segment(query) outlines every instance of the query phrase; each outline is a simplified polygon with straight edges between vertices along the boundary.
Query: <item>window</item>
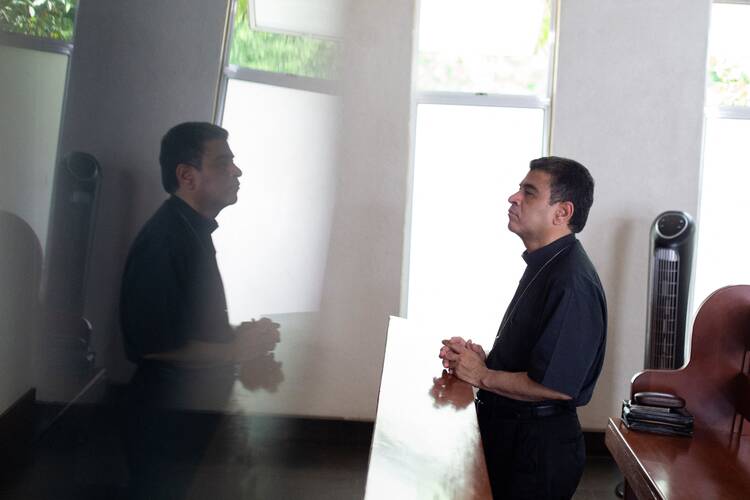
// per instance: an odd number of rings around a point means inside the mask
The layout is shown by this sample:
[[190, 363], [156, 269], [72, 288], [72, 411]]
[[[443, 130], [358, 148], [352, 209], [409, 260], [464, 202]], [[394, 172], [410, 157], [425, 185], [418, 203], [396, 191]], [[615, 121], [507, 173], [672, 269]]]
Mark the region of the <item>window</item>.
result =
[[252, 0], [251, 25], [259, 30], [297, 35], [302, 34], [312, 34], [319, 37], [330, 38], [339, 38], [343, 29], [343, 17], [348, 0], [306, 0], [302, 2], [298, 0]]
[[0, 185], [0, 209], [12, 212], [24, 219], [34, 230], [44, 249], [46, 240], [54, 171], [58, 155], [58, 144], [70, 54], [73, 49], [72, 42], [76, 0], [14, 0], [0, 2], [0, 116], [13, 118], [0, 121], [0, 149], [3, 155], [3, 171], [6, 175], [5, 182]]
[[[229, 141], [243, 174], [238, 202], [219, 215], [220, 228], [213, 234], [224, 282], [231, 322], [237, 323], [261, 316], [273, 316], [288, 327], [290, 319], [281, 315], [318, 312], [326, 261], [334, 200], [336, 135], [339, 105], [335, 92], [337, 42], [329, 39], [256, 30], [251, 24], [253, 17], [246, 0], [235, 1], [230, 39], [225, 60], [221, 105], [217, 121], [230, 132]], [[285, 16], [272, 17], [276, 27]]]
[[416, 104], [416, 122], [408, 261], [408, 278], [405, 308], [410, 319], [490, 345], [524, 268], [521, 241], [506, 229], [507, 199], [527, 172], [529, 160], [543, 155], [547, 151], [554, 29], [555, 3], [548, 0], [472, 0], [465, 2], [422, 0], [419, 18], [419, 44]]
[[694, 295], [694, 311], [711, 292], [723, 286], [750, 282], [750, 267], [746, 263], [750, 237], [746, 229], [747, 195], [750, 182], [750, 157], [747, 153], [747, 142], [750, 135], [750, 32], [746, 29], [750, 24], [750, 2], [715, 2], [712, 7], [708, 60], [703, 167], [701, 186], [700, 213]]
[[[333, 78], [336, 72], [336, 59], [337, 43], [332, 40], [313, 37], [253, 29], [251, 25], [256, 16], [247, 0], [238, 0], [235, 5], [235, 11], [232, 22], [231, 42], [225, 74], [230, 78], [252, 79], [253, 72], [247, 70], [259, 70], [271, 73], [323, 79]], [[275, 27], [284, 19], [284, 10], [268, 16]]]

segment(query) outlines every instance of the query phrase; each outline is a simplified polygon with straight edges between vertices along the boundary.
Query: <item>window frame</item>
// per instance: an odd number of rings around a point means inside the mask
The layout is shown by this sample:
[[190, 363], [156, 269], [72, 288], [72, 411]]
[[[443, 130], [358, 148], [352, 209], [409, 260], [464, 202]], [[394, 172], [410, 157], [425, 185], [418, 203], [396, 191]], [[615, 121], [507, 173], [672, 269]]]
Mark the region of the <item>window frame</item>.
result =
[[[730, 119], [750, 119], [750, 106], [734, 106], [728, 105], [712, 106], [708, 106], [704, 104], [704, 131], [705, 129], [705, 122], [707, 118]], [[744, 5], [750, 7], [750, 0], [712, 0], [711, 7], [716, 4], [727, 4]], [[705, 88], [707, 93], [708, 87], [708, 64], [706, 67], [706, 84]], [[711, 21], [709, 21], [709, 43], [710, 39]]]
[[18, 33], [0, 30], [0, 45], [12, 47], [66, 55], [68, 57], [72, 56], [74, 46], [73, 42], [68, 42]]
[[[307, 36], [330, 41], [340, 41], [342, 36], [332, 35], [328, 35], [320, 33], [306, 33], [280, 28], [266, 27], [261, 30], [262, 31], [284, 35], [297, 36]], [[251, 29], [263, 27], [257, 21], [255, 1], [251, 1], [248, 5], [248, 11], [249, 21]]]
[[340, 86], [338, 80], [310, 77], [244, 67], [229, 63], [229, 57], [235, 33], [234, 28], [237, 5], [237, 0], [231, 0], [228, 6], [227, 19], [225, 27], [224, 42], [222, 49], [221, 67], [219, 81], [219, 87], [214, 108], [214, 123], [220, 125], [223, 119], [226, 102], [229, 80], [237, 80], [292, 89], [336, 96], [340, 95]]
[[718, 119], [739, 119], [750, 120], [750, 106], [720, 106], [716, 107], [712, 106], [706, 106], [704, 110], [705, 118]]
[[502, 93], [420, 90], [416, 87], [419, 55], [418, 36], [420, 17], [417, 8], [413, 62], [413, 82], [414, 87], [411, 112], [410, 135], [410, 155], [404, 230], [404, 250], [402, 256], [401, 294], [399, 316], [408, 317], [409, 278], [410, 268], [414, 181], [418, 107], [423, 104], [470, 106], [480, 106], [502, 108], [540, 109], [543, 113], [543, 124], [541, 141], [542, 147], [542, 156], [548, 155], [552, 145], [552, 117], [553, 91], [556, 79], [557, 49], [558, 45], [557, 28], [559, 24], [560, 0], [550, 0], [550, 31], [549, 35], [551, 42], [548, 72], [548, 83], [545, 96], [534, 94], [506, 94]]
[[[710, 106], [706, 104], [704, 99], [702, 130], [702, 139], [700, 161], [700, 174], [698, 203], [696, 216], [697, 226], [694, 261], [693, 266], [694, 270], [691, 280], [688, 308], [689, 313], [687, 329], [692, 332], [692, 327], [698, 307], [705, 297], [696, 297], [697, 289], [696, 290], [697, 277], [700, 272], [699, 266], [701, 262], [700, 243], [703, 223], [704, 187], [704, 170], [706, 166], [706, 141], [709, 121], [716, 120], [750, 120], [750, 106], [736, 106], [728, 105]], [[711, 10], [715, 4], [728, 4], [743, 5], [750, 9], [750, 0], [711, 0]], [[708, 56], [705, 71], [705, 92], [708, 93], [709, 75]], [[709, 23], [709, 40], [707, 40], [707, 50], [710, 39], [712, 27]]]
[[[708, 119], [723, 119], [746, 120], [750, 120], [750, 106], [738, 106], [726, 105], [712, 106], [704, 105], [703, 130], [704, 140]], [[712, 0], [712, 9], [714, 4], [728, 4], [743, 5], [750, 9], [750, 0]], [[701, 161], [702, 169], [705, 156], [705, 143], [701, 152]], [[708, 88], [708, 66], [706, 66], [706, 92]], [[711, 25], [709, 26], [709, 38], [710, 34]], [[700, 213], [700, 202], [698, 210]]]

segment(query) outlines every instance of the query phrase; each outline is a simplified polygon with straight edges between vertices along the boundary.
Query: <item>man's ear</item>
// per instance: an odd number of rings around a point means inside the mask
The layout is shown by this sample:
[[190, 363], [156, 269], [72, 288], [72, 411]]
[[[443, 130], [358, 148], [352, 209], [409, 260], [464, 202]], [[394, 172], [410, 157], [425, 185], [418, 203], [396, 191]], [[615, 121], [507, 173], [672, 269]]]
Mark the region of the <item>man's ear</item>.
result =
[[184, 188], [188, 190], [192, 190], [195, 188], [196, 184], [195, 172], [194, 167], [184, 163], [179, 163], [176, 168], [176, 176], [178, 183], [178, 187]]
[[574, 206], [572, 202], [568, 201], [559, 202], [557, 208], [555, 209], [553, 223], [556, 225], [568, 225], [571, 218], [574, 212]]

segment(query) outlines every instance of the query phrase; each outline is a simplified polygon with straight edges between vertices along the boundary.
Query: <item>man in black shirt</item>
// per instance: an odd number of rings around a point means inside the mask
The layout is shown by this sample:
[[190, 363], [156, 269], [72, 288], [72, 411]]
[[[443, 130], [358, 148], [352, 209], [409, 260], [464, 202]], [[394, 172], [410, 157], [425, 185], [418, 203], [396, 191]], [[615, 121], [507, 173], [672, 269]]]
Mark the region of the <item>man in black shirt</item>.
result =
[[460, 337], [444, 340], [440, 353], [444, 365], [458, 377], [479, 388], [476, 405], [490, 480], [494, 498], [527, 499], [571, 498], [583, 472], [585, 450], [576, 408], [589, 402], [603, 363], [606, 334], [606, 303], [603, 289], [594, 267], [574, 234], [583, 230], [593, 198], [594, 183], [587, 169], [573, 160], [556, 157], [534, 159], [518, 191], [509, 198], [508, 228], [521, 238], [526, 248], [523, 257], [527, 265], [514, 296], [503, 318], [493, 348], [487, 356], [482, 347]]
[[236, 202], [241, 171], [234, 163], [226, 130], [213, 124], [189, 122], [174, 126], [162, 139], [160, 157], [162, 184], [170, 196], [144, 226], [131, 247], [123, 276], [120, 307], [122, 333], [127, 356], [138, 367], [129, 385], [126, 442], [132, 475], [133, 497], [178, 497], [189, 483], [184, 473], [199, 459], [218, 420], [208, 414], [187, 420], [178, 410], [222, 410], [234, 383], [237, 364], [268, 354], [279, 340], [278, 325], [266, 319], [244, 323], [236, 329], [229, 325], [223, 285], [218, 268], [211, 233], [218, 227], [215, 218], [222, 209]]

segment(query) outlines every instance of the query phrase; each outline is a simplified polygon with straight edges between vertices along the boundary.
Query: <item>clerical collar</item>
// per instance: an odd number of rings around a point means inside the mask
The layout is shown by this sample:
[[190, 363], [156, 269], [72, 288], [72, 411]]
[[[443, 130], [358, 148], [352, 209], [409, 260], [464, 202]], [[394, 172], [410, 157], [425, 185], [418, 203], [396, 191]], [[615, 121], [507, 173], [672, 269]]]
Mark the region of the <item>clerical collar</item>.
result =
[[180, 213], [186, 218], [189, 223], [195, 230], [209, 235], [218, 228], [218, 224], [215, 219], [205, 217], [196, 211], [186, 202], [176, 195], [171, 195], [168, 201], [173, 204]]
[[532, 252], [525, 251], [522, 255], [522, 257], [529, 267], [537, 267], [542, 265], [564, 248], [574, 243], [576, 240], [574, 233], [570, 233]]

